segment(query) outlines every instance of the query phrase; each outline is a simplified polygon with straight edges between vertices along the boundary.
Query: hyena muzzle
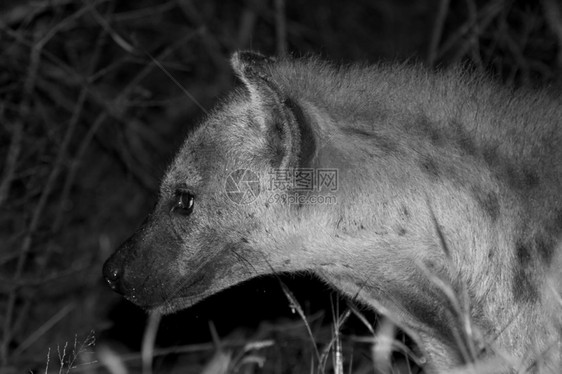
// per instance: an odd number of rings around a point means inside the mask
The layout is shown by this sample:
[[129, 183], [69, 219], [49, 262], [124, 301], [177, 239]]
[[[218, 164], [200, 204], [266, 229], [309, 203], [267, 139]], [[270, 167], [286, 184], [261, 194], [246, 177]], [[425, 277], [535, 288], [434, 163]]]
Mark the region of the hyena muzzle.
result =
[[427, 358], [427, 371], [438, 371], [500, 357], [505, 358], [505, 366], [524, 371], [557, 371], [561, 348], [559, 239], [562, 232], [562, 105], [544, 93], [507, 90], [456, 69], [435, 73], [413, 66], [336, 67], [311, 59], [275, 61], [255, 53], [241, 52], [232, 56], [232, 67], [242, 83], [187, 139], [164, 177], [157, 206], [136, 233], [117, 250], [104, 266], [104, 276], [110, 287], [146, 310], [168, 313], [190, 306], [212, 294], [256, 276], [281, 272], [311, 272], [345, 294], [385, 315], [414, 337]]

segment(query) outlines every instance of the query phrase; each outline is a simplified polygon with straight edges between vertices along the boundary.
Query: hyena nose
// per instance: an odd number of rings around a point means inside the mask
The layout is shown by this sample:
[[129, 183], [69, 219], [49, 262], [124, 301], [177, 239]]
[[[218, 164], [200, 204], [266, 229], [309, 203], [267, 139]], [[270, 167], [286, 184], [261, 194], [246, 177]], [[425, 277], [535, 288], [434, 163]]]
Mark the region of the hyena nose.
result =
[[126, 292], [124, 285], [123, 277], [123, 273], [122, 267], [112, 262], [111, 258], [104, 264], [103, 271], [104, 279], [111, 289], [119, 294], [124, 295]]

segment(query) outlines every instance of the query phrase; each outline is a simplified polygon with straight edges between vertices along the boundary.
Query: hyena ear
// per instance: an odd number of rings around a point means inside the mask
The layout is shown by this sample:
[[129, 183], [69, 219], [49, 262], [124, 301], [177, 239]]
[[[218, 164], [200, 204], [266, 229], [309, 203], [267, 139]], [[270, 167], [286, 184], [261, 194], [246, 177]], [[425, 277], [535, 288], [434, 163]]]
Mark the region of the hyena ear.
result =
[[260, 86], [263, 84], [261, 80], [267, 81], [269, 76], [268, 68], [275, 63], [275, 59], [270, 57], [265, 56], [255, 52], [245, 51], [241, 51], [233, 54], [231, 61], [232, 66], [237, 76], [244, 84], [249, 91], [253, 101], [261, 99]]
[[308, 167], [315, 152], [315, 143], [312, 128], [300, 105], [283, 92], [282, 88], [276, 83], [270, 71], [275, 63], [275, 59], [253, 52], [236, 52], [231, 59], [231, 64], [237, 76], [248, 90], [253, 111], [253, 119], [259, 127], [269, 147], [267, 155], [270, 159], [272, 166], [276, 168], [289, 168]]

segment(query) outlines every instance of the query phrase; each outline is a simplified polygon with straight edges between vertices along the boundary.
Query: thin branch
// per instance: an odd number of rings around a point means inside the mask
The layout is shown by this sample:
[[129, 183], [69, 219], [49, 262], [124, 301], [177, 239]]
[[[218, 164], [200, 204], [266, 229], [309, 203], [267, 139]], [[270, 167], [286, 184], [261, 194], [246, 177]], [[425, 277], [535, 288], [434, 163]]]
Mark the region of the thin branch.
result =
[[23, 138], [23, 131], [24, 125], [22, 119], [16, 119], [12, 131], [9, 148], [6, 157], [4, 172], [1, 178], [0, 185], [0, 209], [4, 202], [8, 197], [11, 185], [15, 172], [17, 163], [21, 150], [21, 146]]
[[560, 4], [558, 0], [543, 0], [541, 1], [544, 11], [544, 15], [548, 25], [555, 36], [557, 38], [558, 46], [557, 60], [558, 68], [562, 68], [562, 12]]
[[427, 62], [429, 66], [433, 66], [436, 62], [437, 54], [447, 14], [450, 0], [441, 0], [439, 5], [439, 9], [435, 21], [431, 39], [427, 58]]
[[285, 12], [285, 0], [275, 0], [275, 14], [276, 36], [276, 43], [277, 55], [282, 58], [287, 56], [287, 30]]

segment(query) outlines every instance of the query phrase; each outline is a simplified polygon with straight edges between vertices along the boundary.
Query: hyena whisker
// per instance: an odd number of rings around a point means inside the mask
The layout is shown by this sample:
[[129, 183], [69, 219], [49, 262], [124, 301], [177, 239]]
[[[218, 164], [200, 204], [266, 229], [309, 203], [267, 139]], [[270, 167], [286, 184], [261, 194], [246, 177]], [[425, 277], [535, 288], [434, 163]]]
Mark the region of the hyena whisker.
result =
[[241, 262], [245, 264], [247, 268], [251, 268], [255, 274], [259, 274], [259, 273], [253, 264], [242, 255], [235, 250], [234, 248], [231, 250], [235, 257]]

